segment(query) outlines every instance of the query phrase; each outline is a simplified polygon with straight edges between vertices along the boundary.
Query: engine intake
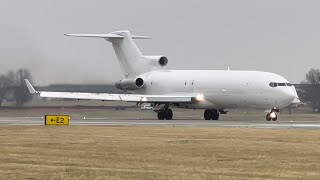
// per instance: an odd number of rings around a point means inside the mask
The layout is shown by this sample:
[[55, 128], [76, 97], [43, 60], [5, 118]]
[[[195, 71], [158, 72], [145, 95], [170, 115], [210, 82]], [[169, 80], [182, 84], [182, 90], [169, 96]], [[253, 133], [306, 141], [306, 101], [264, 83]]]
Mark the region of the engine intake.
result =
[[161, 66], [166, 66], [168, 63], [168, 58], [164, 56], [145, 56], [146, 58], [152, 61], [152, 62]]
[[158, 61], [158, 63], [162, 66], [166, 66], [168, 62], [168, 59], [164, 56], [162, 56]]
[[130, 91], [139, 89], [143, 87], [144, 85], [144, 80], [142, 78], [138, 77], [139, 78], [131, 79], [124, 79], [119, 81], [115, 83], [116, 88], [124, 91]]

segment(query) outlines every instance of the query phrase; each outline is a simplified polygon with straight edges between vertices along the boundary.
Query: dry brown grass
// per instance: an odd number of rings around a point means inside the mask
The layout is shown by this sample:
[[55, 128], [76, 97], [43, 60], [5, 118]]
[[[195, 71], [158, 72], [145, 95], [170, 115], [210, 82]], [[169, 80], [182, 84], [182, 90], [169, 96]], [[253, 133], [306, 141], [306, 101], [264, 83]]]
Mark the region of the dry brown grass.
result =
[[289, 129], [285, 130], [222, 128], [176, 128], [146, 127], [126, 127], [92, 126], [47, 127], [43, 126], [1, 126], [0, 131], [0, 179], [252, 179], [320, 179], [320, 131], [306, 130], [297, 130]]

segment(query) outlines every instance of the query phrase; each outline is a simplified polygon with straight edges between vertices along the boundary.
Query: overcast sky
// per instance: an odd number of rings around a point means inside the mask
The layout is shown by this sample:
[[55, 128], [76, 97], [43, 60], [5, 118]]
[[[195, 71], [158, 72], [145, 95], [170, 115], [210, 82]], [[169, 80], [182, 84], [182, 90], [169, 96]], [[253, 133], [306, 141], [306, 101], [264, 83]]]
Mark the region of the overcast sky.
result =
[[34, 84], [39, 85], [44, 85], [52, 83], [112, 83], [123, 77], [111, 44], [101, 39], [74, 38], [64, 37], [63, 33], [107, 33], [117, 30], [129, 29], [133, 34], [153, 36], [153, 40], [137, 40], [138, 47], [145, 55], [165, 55], [169, 58], [168, 68], [173, 69], [227, 69], [228, 65], [232, 70], [257, 70], [274, 72], [283, 76], [293, 83], [303, 81], [307, 69], [314, 67], [320, 69], [320, 1], [303, 0], [299, 1], [289, 0], [222, 0], [218, 1], [212, 0], [175, 1], [171, 0], [118, 0], [110, 1], [50, 0], [1, 0], [0, 13], [0, 73], [21, 67], [29, 68], [33, 74]]

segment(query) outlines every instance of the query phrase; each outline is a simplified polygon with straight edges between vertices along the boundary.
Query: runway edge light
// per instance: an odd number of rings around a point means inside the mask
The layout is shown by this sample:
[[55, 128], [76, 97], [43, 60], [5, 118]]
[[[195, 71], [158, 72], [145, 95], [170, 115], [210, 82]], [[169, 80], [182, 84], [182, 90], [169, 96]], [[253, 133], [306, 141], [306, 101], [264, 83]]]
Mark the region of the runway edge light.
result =
[[69, 125], [69, 119], [70, 119], [69, 115], [45, 115], [45, 125]]

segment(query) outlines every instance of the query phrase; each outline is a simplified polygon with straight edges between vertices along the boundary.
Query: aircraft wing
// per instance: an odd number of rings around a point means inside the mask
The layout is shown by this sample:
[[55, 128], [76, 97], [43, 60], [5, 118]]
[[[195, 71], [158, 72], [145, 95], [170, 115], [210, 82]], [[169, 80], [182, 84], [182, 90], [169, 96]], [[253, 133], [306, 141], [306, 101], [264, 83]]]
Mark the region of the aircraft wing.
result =
[[133, 94], [120, 94], [98, 93], [92, 93], [70, 92], [60, 92], [40, 91], [36, 91], [29, 81], [25, 79], [26, 84], [30, 93], [33, 94], [39, 94], [41, 98], [42, 97], [51, 98], [64, 98], [71, 99], [92, 100], [114, 101], [139, 102], [192, 102], [192, 99], [197, 97], [193, 94], [177, 94], [155, 95]]
[[295, 94], [295, 98], [292, 102], [292, 104], [297, 104], [301, 103], [300, 99], [297, 93], [295, 86], [291, 86], [294, 88]]

